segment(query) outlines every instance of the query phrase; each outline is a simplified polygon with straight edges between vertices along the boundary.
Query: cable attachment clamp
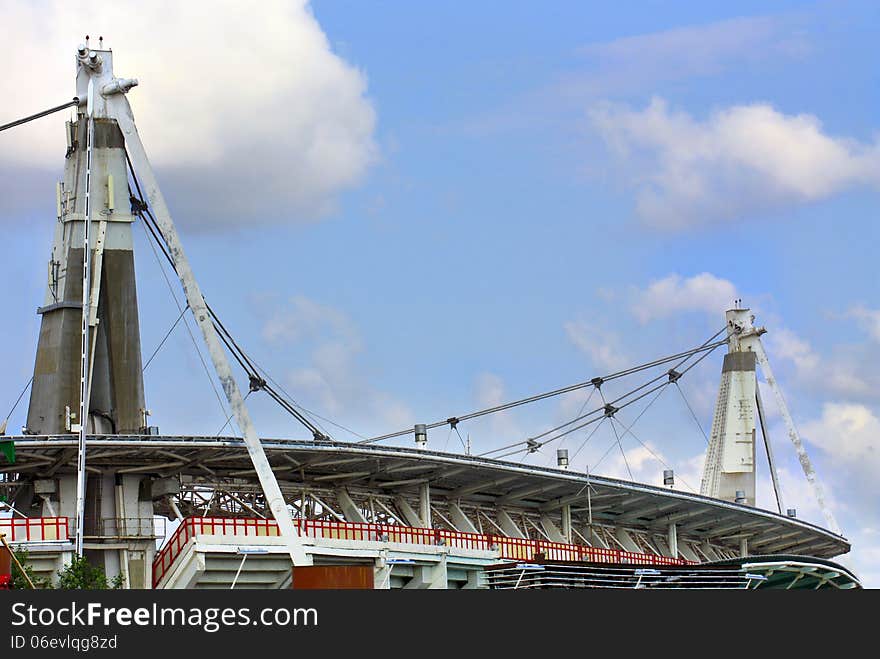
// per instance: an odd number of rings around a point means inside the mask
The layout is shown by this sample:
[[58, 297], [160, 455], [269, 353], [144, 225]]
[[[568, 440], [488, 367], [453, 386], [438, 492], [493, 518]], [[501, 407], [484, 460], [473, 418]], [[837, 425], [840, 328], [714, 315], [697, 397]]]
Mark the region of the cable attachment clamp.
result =
[[249, 377], [249, 388], [250, 392], [256, 392], [264, 389], [267, 385], [266, 380], [256, 375], [251, 374]]

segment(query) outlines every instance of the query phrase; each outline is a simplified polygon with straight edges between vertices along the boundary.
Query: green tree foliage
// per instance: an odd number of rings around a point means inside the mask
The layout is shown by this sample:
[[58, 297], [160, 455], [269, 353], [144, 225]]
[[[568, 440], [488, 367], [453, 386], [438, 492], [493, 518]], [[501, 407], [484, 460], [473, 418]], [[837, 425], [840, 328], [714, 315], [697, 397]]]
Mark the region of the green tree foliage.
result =
[[59, 573], [58, 589], [87, 590], [118, 589], [122, 587], [123, 580], [121, 574], [109, 582], [103, 569], [91, 565], [86, 558], [74, 555], [71, 562]]
[[[33, 583], [36, 588], [51, 588], [52, 586], [46, 579], [36, 576], [32, 567], [29, 562], [29, 552], [23, 548], [15, 549], [14, 555], [24, 569], [24, 571]], [[27, 579], [13, 560], [11, 567], [12, 584], [14, 589], [28, 589], [31, 587]]]
[[[123, 576], [119, 575], [113, 579], [108, 580], [104, 571], [101, 567], [92, 566], [85, 557], [74, 556], [71, 562], [58, 572], [58, 580], [57, 589], [81, 590], [120, 589], [123, 585]], [[33, 568], [30, 563], [29, 552], [23, 548], [15, 549], [15, 556], [36, 588], [41, 589], [50, 589], [54, 587], [49, 580], [35, 575]], [[14, 589], [27, 589], [31, 587], [22, 571], [18, 569], [14, 561], [11, 566], [12, 585]]]

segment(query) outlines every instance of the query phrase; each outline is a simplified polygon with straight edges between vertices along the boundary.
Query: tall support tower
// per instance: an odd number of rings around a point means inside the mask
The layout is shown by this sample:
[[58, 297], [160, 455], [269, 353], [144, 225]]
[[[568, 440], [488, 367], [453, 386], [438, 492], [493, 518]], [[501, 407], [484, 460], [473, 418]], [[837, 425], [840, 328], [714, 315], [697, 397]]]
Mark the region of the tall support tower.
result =
[[757, 382], [757, 368], [760, 367], [767, 385], [771, 390], [804, 473], [812, 489], [818, 505], [830, 529], [840, 536], [841, 530], [832, 512], [826, 504], [824, 492], [772, 370], [760, 337], [768, 331], [764, 328], [754, 326], [755, 317], [737, 301], [736, 307], [725, 312], [729, 345], [723, 362], [721, 383], [714, 416], [709, 446], [707, 450], [701, 486], [701, 494], [755, 506], [756, 411], [760, 419], [773, 487], [780, 513], [783, 509], [782, 496], [770, 441], [766, 434], [765, 414]]
[[[77, 94], [82, 101], [74, 121], [66, 123], [68, 144], [63, 181], [57, 185], [57, 221], [49, 264], [44, 305], [37, 310], [42, 318], [26, 427], [26, 433], [44, 435], [67, 433], [83, 421], [91, 434], [137, 434], [146, 425], [137, 297], [132, 242], [132, 215], [129, 202], [125, 141], [115, 118], [95, 117], [90, 179], [92, 277], [89, 324], [91, 389], [88, 418], [78, 420], [80, 364], [70, 356], [80, 354], [83, 289], [83, 270], [88, 164], [86, 104], [88, 81], [86, 57], [78, 63]], [[112, 81], [112, 51], [91, 51], [99, 57], [99, 70]]]
[[756, 376], [757, 359], [750, 339], [757, 340], [763, 329], [757, 330], [752, 325], [754, 318], [748, 309], [735, 308], [726, 312], [727, 329], [729, 341], [728, 352], [724, 357], [721, 381], [712, 426], [709, 446], [707, 451], [701, 486], [701, 494], [721, 499], [755, 505], [756, 404], [757, 381]]
[[[39, 309], [41, 324], [25, 433], [39, 435], [70, 434], [141, 434], [147, 426], [132, 238], [133, 217], [129, 201], [128, 178], [124, 137], [116, 120], [103, 112], [94, 98], [108, 83], [131, 87], [136, 80], [114, 81], [112, 51], [79, 47], [76, 60], [78, 106], [75, 117], [66, 124], [67, 148], [63, 180], [57, 185], [57, 219], [47, 273], [47, 287], [43, 305]], [[101, 565], [111, 577], [120, 573], [130, 587], [146, 587], [155, 547], [150, 478], [135, 474], [100, 473], [69, 474], [58, 464], [35, 477], [28, 493], [30, 515], [61, 515], [83, 523], [78, 538], [92, 564]], [[88, 234], [90, 246], [88, 278], [84, 277], [85, 239]], [[85, 415], [81, 411], [81, 398], [85, 399]]]
[[[39, 309], [42, 319], [25, 435], [79, 434], [78, 446], [31, 474], [30, 482], [16, 494], [16, 508], [34, 516], [60, 516], [75, 520], [76, 548], [113, 577], [120, 574], [129, 588], [149, 587], [155, 547], [153, 500], [174, 492], [179, 483], [173, 475], [156, 469], [96, 469], [88, 464], [86, 447], [94, 435], [135, 435], [147, 432], [132, 237], [132, 201], [129, 189], [129, 167], [136, 191], [144, 197], [135, 201], [151, 215], [162, 238], [239, 429], [263, 491], [294, 565], [310, 564], [278, 484], [233, 374], [210, 312], [193, 273], [135, 125], [126, 95], [138, 81], [113, 76], [113, 53], [108, 49], [90, 49], [86, 43], [78, 48], [75, 60], [79, 103], [75, 117], [67, 125], [68, 144], [64, 177], [57, 191], [57, 218], [44, 304]], [[71, 475], [70, 464], [75, 458], [77, 472]]]

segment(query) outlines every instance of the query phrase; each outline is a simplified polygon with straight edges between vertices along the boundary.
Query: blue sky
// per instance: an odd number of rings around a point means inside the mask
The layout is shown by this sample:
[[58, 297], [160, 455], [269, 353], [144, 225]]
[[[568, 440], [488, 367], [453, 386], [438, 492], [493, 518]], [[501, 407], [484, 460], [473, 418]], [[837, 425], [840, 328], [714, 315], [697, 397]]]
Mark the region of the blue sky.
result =
[[[769, 329], [765, 345], [854, 553], [848, 558], [870, 585], [880, 586], [880, 516], [874, 475], [880, 467], [880, 305], [877, 269], [880, 151], [877, 140], [877, 8], [870, 3], [500, 3], [261, 3], [258, 10], [231, 5], [209, 17], [162, 2], [119, 7], [88, 22], [58, 2], [1, 2], [18, 49], [35, 65], [0, 84], [18, 100], [6, 107], [10, 118], [60, 102], [74, 85], [66, 59], [83, 31], [101, 32], [116, 52], [116, 74], [142, 79], [130, 98], [204, 292], [246, 348], [306, 407], [368, 436], [553, 388], [697, 345], [722, 326], [724, 309], [740, 295]], [[31, 373], [54, 208], [53, 185], [63, 166], [62, 128], [56, 116], [0, 142], [0, 206], [7, 242], [5, 270], [8, 353], [0, 397], [11, 404]], [[162, 432], [214, 434], [225, 421], [186, 333], [179, 327], [147, 372], [148, 403]], [[633, 430], [697, 489], [705, 441], [678, 395], [670, 391]], [[583, 400], [553, 401], [462, 427], [479, 451], [516, 441], [574, 415]], [[149, 354], [178, 315], [139, 227], [137, 257], [144, 351]], [[771, 437], [782, 465], [786, 502], [807, 519], [821, 521], [776, 411], [771, 411]], [[714, 354], [681, 383], [704, 428], [709, 427], [721, 359]], [[305, 436], [291, 420], [253, 396], [257, 426], [264, 435]], [[623, 442], [637, 477], [656, 484], [664, 468], [630, 438]], [[576, 458], [575, 469], [597, 464], [614, 438], [599, 432]], [[621, 476], [626, 466], [611, 453], [597, 470]], [[432, 433], [431, 446], [454, 449], [457, 438]], [[137, 12], [141, 33], [127, 33], [130, 12]], [[23, 404], [9, 421], [12, 429], [24, 422]], [[771, 506], [763, 464], [763, 504]], [[523, 458], [544, 463], [553, 456], [538, 454]], [[584, 437], [571, 437], [572, 454]]]

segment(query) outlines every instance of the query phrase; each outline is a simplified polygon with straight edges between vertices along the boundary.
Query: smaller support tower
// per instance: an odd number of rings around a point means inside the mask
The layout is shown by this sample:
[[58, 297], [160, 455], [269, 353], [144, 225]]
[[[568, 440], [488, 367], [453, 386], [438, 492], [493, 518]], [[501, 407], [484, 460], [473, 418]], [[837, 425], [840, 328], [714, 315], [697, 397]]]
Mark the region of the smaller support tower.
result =
[[729, 341], [728, 351], [724, 359], [720, 386], [712, 425], [710, 441], [706, 456], [700, 494], [755, 506], [756, 399], [757, 381], [756, 375], [757, 355], [754, 344], [765, 330], [753, 326], [754, 316], [738, 304], [736, 308], [726, 311], [727, 330]]

